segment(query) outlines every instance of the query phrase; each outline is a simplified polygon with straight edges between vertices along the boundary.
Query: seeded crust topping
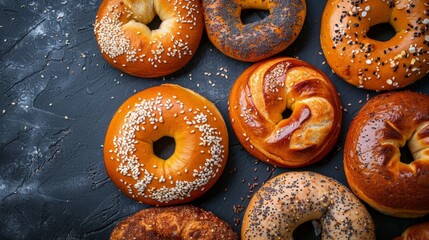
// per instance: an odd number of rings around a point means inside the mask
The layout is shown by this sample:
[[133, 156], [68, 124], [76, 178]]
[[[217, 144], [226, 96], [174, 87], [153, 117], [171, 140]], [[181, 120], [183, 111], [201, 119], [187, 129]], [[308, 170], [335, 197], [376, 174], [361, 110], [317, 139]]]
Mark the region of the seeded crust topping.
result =
[[[242, 61], [248, 61], [253, 62], [258, 61], [273, 55], [287, 48], [297, 37], [304, 23], [306, 12], [306, 8], [305, 1], [299, 0], [244, 1], [230, 0], [203, 0], [206, 30], [210, 40], [220, 51], [229, 56]], [[253, 23], [243, 24], [240, 18], [241, 10], [248, 8], [269, 10], [270, 14], [265, 18]]]
[[[145, 77], [162, 76], [179, 69], [190, 60], [197, 48], [203, 31], [203, 23], [200, 3], [195, 0], [184, 0], [152, 1], [142, 0], [138, 1], [122, 0], [104, 0], [100, 8], [94, 27], [97, 42], [103, 55], [113, 66], [133, 75]], [[148, 25], [157, 14], [162, 21], [158, 29], [151, 30]], [[155, 69], [158, 72], [152, 73]]]
[[[366, 88], [374, 90], [389, 90], [401, 88], [421, 78], [429, 72], [429, 4], [421, 0], [396, 1], [392, 0], [332, 0], [327, 2], [327, 9], [333, 9], [324, 13], [322, 20], [322, 47], [329, 64], [336, 73], [345, 80], [360, 88]], [[388, 21], [395, 29], [396, 35], [386, 42], [371, 39], [366, 35], [371, 26]]]
[[115, 12], [111, 11], [113, 12], [108, 12], [108, 14], [102, 17], [99, 22], [98, 21], [94, 28], [94, 31], [98, 32], [98, 41], [102, 52], [103, 52], [109, 55], [109, 57], [114, 58], [123, 54], [131, 55], [130, 48], [130, 41], [126, 38], [123, 30], [122, 29], [122, 23], [119, 21], [120, 13]]
[[[179, 97], [165, 98], [160, 91], [155, 98], [145, 99], [139, 98], [139, 102], [134, 105], [119, 111], [128, 111], [125, 116], [122, 126], [117, 135], [113, 136], [113, 144], [114, 148], [107, 150], [114, 156], [109, 159], [119, 163], [116, 172], [120, 173], [124, 178], [120, 180], [121, 184], [125, 185], [130, 196], [154, 199], [161, 203], [166, 203], [178, 199], [182, 200], [190, 196], [192, 191], [205, 191], [205, 185], [212, 179], [218, 175], [225, 157], [225, 147], [222, 143], [222, 137], [217, 128], [212, 126], [208, 121], [217, 121], [215, 114], [205, 105], [202, 110], [198, 108], [194, 109], [180, 100]], [[189, 174], [193, 176], [193, 181], [181, 180], [168, 174], [168, 170], [165, 168], [162, 174], [155, 174], [151, 173], [151, 169], [164, 168], [168, 167], [165, 165], [151, 165], [145, 164], [145, 156], [139, 156], [136, 151], [140, 144], [145, 144], [138, 141], [145, 141], [138, 138], [139, 133], [150, 130], [155, 132], [166, 126], [170, 119], [164, 118], [165, 114], [173, 115], [174, 117], [181, 120], [187, 128], [189, 138], [199, 139], [199, 143], [197, 147], [187, 146], [191, 149], [201, 149], [201, 159], [181, 159], [173, 161], [184, 161], [201, 162], [200, 166], [195, 169], [183, 169], [176, 174], [179, 176]], [[128, 183], [125, 177], [130, 177], [135, 180], [135, 184]], [[153, 182], [162, 183], [162, 187], [153, 187]], [[181, 109], [174, 114], [168, 111], [176, 111], [172, 109]], [[174, 131], [181, 131], [173, 126]], [[170, 159], [163, 161], [167, 164]]]
[[241, 236], [243, 240], [252, 239], [293, 239], [293, 231], [301, 224], [310, 220], [315, 220], [320, 222], [322, 230], [321, 239], [363, 239], [368, 240], [375, 239], [374, 225], [370, 215], [356, 197], [345, 187], [333, 179], [316, 173], [308, 172], [287, 172], [272, 179], [262, 186], [253, 196], [245, 213], [243, 221], [243, 225]]

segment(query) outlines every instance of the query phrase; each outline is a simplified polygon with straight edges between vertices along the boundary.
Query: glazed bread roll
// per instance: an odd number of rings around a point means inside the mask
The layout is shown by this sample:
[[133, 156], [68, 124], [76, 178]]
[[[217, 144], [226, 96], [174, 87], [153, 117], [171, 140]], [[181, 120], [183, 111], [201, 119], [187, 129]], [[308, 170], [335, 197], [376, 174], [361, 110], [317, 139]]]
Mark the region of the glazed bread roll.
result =
[[[341, 104], [336, 90], [324, 73], [307, 63], [294, 58], [280, 57], [256, 63], [241, 74], [231, 89], [229, 100], [229, 114], [234, 132], [243, 147], [255, 157], [263, 161], [282, 167], [302, 167], [316, 162], [323, 158], [334, 146], [339, 135], [342, 117]], [[292, 112], [290, 116], [284, 119], [282, 114], [286, 109]]]
[[321, 225], [322, 230], [321, 237], [322, 240], [333, 239], [357, 239], [368, 240], [375, 239], [374, 225], [370, 215], [365, 208], [353, 194], [350, 190], [333, 179], [313, 172], [286, 172], [266, 182], [252, 197], [244, 215], [241, 233], [242, 240], [259, 239], [293, 239], [293, 232], [300, 224], [312, 220], [317, 220]]
[[184, 206], [164, 207], [158, 207], [145, 209], [123, 220], [116, 225], [109, 239], [114, 240], [136, 239], [159, 240], [181, 239], [186, 240], [196, 239], [203, 240], [237, 240], [238, 236], [227, 223], [218, 218], [215, 214], [193, 206], [188, 205]]
[[[150, 78], [164, 76], [177, 71], [187, 64], [197, 50], [204, 28], [204, 24], [200, 0], [177, 0], [173, 1], [157, 0], [104, 0], [99, 7], [94, 28], [97, 43], [105, 60], [114, 67], [124, 72], [134, 76]], [[148, 25], [157, 15], [162, 22], [158, 29], [151, 30]]]
[[[380, 0], [362, 1], [346, 0], [328, 0], [322, 16], [321, 29], [321, 46], [328, 63], [335, 73], [347, 82], [358, 87], [373, 90], [392, 90], [402, 88], [424, 77], [429, 71], [429, 4], [427, 0], [390, 1]], [[381, 23], [388, 23], [395, 29], [395, 35], [387, 41], [372, 40], [367, 34], [371, 27]]]
[[[365, 104], [350, 124], [344, 148], [344, 168], [349, 186], [357, 196], [382, 213], [398, 217], [418, 217], [429, 213], [429, 96], [408, 91], [403, 92], [395, 92], [378, 95]], [[400, 148], [408, 147], [414, 159], [410, 164], [402, 162]]]
[[408, 228], [403, 232], [401, 236], [395, 238], [392, 240], [425, 240], [429, 239], [429, 222], [424, 222], [426, 223], [422, 223], [414, 225]]
[[[126, 100], [113, 116], [106, 135], [104, 147], [104, 161], [107, 173], [111, 179], [120, 189], [124, 193], [135, 200], [152, 205], [172, 205], [191, 201], [202, 195], [211, 188], [220, 176], [226, 164], [228, 153], [228, 132], [222, 116], [214, 104], [195, 92], [177, 85], [165, 84], [160, 86], [145, 89]], [[172, 137], [175, 141], [175, 152], [166, 160], [154, 155], [153, 144], [163, 137]]]
[[[207, 34], [209, 39], [218, 50], [230, 57], [241, 61], [254, 62], [270, 57], [286, 49], [298, 36], [303, 26], [306, 14], [306, 4], [304, 0], [273, 0], [269, 1], [259, 0], [203, 0], [203, 6], [205, 23]], [[262, 20], [251, 23], [244, 24], [241, 19], [241, 13], [243, 9], [256, 9], [267, 10], [271, 13]]]

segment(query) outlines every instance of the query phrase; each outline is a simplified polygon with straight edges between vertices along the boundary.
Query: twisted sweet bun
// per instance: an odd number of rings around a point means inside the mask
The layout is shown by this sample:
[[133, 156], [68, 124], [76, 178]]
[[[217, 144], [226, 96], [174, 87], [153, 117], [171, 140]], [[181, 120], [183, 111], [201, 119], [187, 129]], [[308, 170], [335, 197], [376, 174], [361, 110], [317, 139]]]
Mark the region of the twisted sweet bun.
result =
[[429, 239], [429, 222], [425, 222], [427, 223], [422, 223], [414, 225], [408, 228], [403, 232], [401, 236], [395, 238], [392, 240], [425, 240]]
[[[343, 0], [329, 0], [322, 15], [321, 30], [321, 45], [328, 63], [335, 73], [349, 83], [358, 87], [373, 90], [390, 90], [404, 87], [420, 79], [429, 72], [429, 3], [424, 0], [395, 1], [377, 0], [365, 1]], [[384, 42], [369, 38], [367, 33], [371, 27], [380, 23], [390, 23], [397, 34], [389, 40]]]
[[[275, 0], [269, 1], [259, 0], [255, 1], [251, 0], [227, 0], [203, 0], [203, 5], [205, 24], [207, 33], [210, 40], [216, 48], [226, 55], [235, 59], [248, 62], [255, 62], [272, 56], [286, 49], [297, 37], [303, 26], [306, 14], [306, 5], [304, 0]], [[243, 24], [240, 17], [242, 9], [256, 9], [267, 10], [271, 13], [267, 17], [259, 21], [247, 24]]]
[[[145, 89], [131, 97], [119, 108], [111, 121], [106, 136], [104, 147], [104, 161], [107, 173], [113, 182], [129, 197], [150, 205], [170, 205], [188, 202], [198, 197], [211, 188], [220, 176], [226, 164], [228, 153], [228, 135], [225, 123], [216, 106], [200, 95], [190, 90], [176, 85], [166, 84], [159, 86]], [[175, 151], [166, 161], [154, 154], [153, 143], [165, 136], [175, 139]]]
[[111, 240], [130, 239], [140, 239], [161, 240], [182, 239], [216, 240], [220, 239], [227, 240], [234, 240], [239, 239], [237, 235], [228, 224], [220, 219], [214, 213], [189, 205], [184, 206], [166, 207], [158, 207], [145, 209], [123, 220], [116, 225], [110, 237]]
[[270, 180], [261, 187], [252, 197], [244, 215], [241, 232], [241, 237], [243, 240], [250, 239], [293, 239], [293, 231], [301, 224], [310, 220], [316, 220], [320, 222], [322, 230], [321, 239], [364, 239], [366, 240], [375, 239], [374, 225], [370, 215], [356, 197], [345, 187], [333, 179], [313, 172], [286, 172]]
[[[114, 67], [124, 72], [135, 76], [152, 78], [168, 75], [182, 68], [193, 56], [199, 44], [204, 28], [204, 23], [199, 0], [177, 0], [173, 1], [157, 0], [104, 0], [99, 8], [94, 29], [97, 42], [102, 54], [106, 61]], [[153, 20], [156, 15], [163, 21], [158, 29], [152, 30], [147, 25]]]
[[[278, 166], [287, 167], [300, 167], [311, 164], [323, 158], [334, 146], [338, 137], [342, 120], [341, 104], [336, 90], [328, 78], [318, 69], [298, 59], [282, 57], [259, 62], [253, 65], [241, 74], [232, 88], [229, 99], [229, 114], [233, 129], [238, 139], [245, 149], [256, 158]], [[286, 109], [293, 110], [289, 118], [283, 119], [282, 114]]]
[[[344, 168], [349, 186], [357, 196], [379, 211], [385, 214], [400, 217], [418, 217], [429, 213], [429, 96], [412, 92], [393, 92], [378, 95], [366, 103], [351, 123], [346, 139], [344, 150]], [[400, 148], [408, 147], [414, 159], [410, 164], [401, 162], [401, 155]]]

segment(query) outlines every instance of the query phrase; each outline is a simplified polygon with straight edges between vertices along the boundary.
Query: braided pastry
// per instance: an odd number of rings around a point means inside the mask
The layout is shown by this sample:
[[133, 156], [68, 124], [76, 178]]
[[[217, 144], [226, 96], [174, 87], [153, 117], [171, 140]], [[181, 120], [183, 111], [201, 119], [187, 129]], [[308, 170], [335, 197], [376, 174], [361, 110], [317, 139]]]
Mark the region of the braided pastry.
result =
[[[248, 68], [237, 80], [232, 89], [229, 99], [229, 113], [233, 129], [239, 141], [250, 154], [259, 159], [283, 167], [302, 167], [313, 163], [321, 159], [333, 148], [339, 135], [342, 117], [340, 101], [336, 90], [328, 78], [319, 70], [309, 64], [297, 59], [282, 57], [257, 63]], [[282, 114], [287, 108], [293, 112], [290, 117], [283, 119]]]

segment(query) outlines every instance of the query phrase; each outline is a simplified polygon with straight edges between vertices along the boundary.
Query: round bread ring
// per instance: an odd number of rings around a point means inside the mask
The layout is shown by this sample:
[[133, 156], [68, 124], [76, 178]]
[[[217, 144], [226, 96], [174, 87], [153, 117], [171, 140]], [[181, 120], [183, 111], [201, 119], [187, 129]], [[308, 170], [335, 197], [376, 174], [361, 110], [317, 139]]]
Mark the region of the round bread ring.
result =
[[[114, 67], [124, 72], [134, 76], [150, 78], [165, 76], [177, 71], [187, 64], [197, 50], [204, 28], [204, 24], [200, 0], [179, 0], [175, 1], [155, 0], [104, 0], [99, 8], [94, 28], [97, 43], [105, 60]], [[160, 28], [151, 31], [147, 25], [153, 20], [157, 14], [162, 21]]]
[[344, 186], [333, 179], [313, 172], [286, 172], [266, 182], [252, 197], [244, 215], [241, 232], [241, 239], [245, 240], [250, 239], [293, 239], [293, 231], [302, 223], [312, 220], [318, 220], [322, 228], [321, 239], [364, 239], [366, 240], [375, 239], [374, 225], [370, 215], [365, 208], [355, 196]]
[[[382, 213], [393, 216], [410, 218], [422, 216], [429, 213], [429, 96], [409, 91], [405, 92], [395, 92], [378, 95], [366, 103], [351, 123], [346, 139], [344, 150], [344, 168], [349, 186], [358, 197]], [[409, 164], [400, 161], [400, 148], [407, 145], [415, 160]]]
[[[347, 82], [357, 87], [372, 90], [390, 90], [402, 88], [424, 77], [429, 71], [429, 4], [423, 0], [397, 1], [376, 0], [366, 1], [342, 0], [329, 0], [322, 15], [321, 30], [321, 46], [328, 63], [335, 73]], [[366, 34], [371, 27], [380, 23], [390, 23], [397, 33], [389, 40], [384, 42], [369, 38]]]
[[[241, 61], [254, 62], [270, 57], [284, 50], [296, 39], [304, 24], [306, 13], [306, 4], [304, 0], [275, 0], [269, 1], [259, 0], [255, 1], [247, 0], [243, 1], [233, 0], [203, 0], [203, 7], [206, 30], [209, 38], [213, 45], [224, 54], [230, 57]], [[240, 17], [242, 9], [253, 9], [270, 10], [270, 15], [259, 21], [247, 24], [243, 24]]]
[[422, 223], [414, 225], [408, 228], [403, 232], [401, 236], [395, 238], [392, 240], [422, 240], [429, 239], [429, 222], [424, 222], [426, 223]]
[[154, 239], [159, 240], [182, 239], [216, 240], [220, 239], [227, 240], [237, 240], [238, 236], [227, 223], [220, 219], [214, 213], [189, 205], [184, 206], [164, 207], [155, 207], [142, 210], [118, 223], [115, 227], [110, 238], [111, 240], [130, 239]]
[[[104, 147], [104, 161], [107, 173], [113, 182], [128, 196], [143, 203], [153, 205], [171, 205], [184, 203], [194, 200], [211, 188], [220, 176], [226, 164], [228, 153], [228, 132], [224, 121], [216, 106], [200, 95], [190, 90], [176, 85], [167, 84], [145, 89], [126, 100], [113, 116], [106, 135]], [[160, 158], [154, 154], [153, 143], [165, 136], [175, 138], [175, 149], [173, 154], [166, 160]]]
[[[263, 161], [282, 167], [302, 167], [319, 161], [334, 147], [340, 131], [342, 117], [341, 104], [337, 91], [325, 74], [309, 64], [295, 58], [280, 57], [256, 63], [243, 72], [232, 87], [229, 99], [229, 115], [235, 135], [246, 150], [255, 157]], [[284, 120], [281, 113], [286, 109], [292, 110], [291, 116]]]

